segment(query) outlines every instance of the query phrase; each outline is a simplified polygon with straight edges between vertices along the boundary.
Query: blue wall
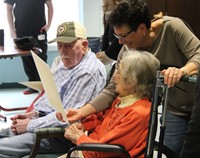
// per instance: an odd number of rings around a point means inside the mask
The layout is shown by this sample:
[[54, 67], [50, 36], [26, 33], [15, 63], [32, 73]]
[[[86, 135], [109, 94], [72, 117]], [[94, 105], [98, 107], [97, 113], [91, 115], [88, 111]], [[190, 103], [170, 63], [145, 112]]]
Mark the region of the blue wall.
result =
[[[5, 59], [0, 59], [0, 83], [16, 82], [20, 82], [27, 81], [28, 79], [24, 71], [21, 58], [19, 57], [15, 57], [12, 59], [9, 58]], [[59, 55], [57, 51], [49, 51], [48, 54], [48, 59], [47, 63], [51, 66], [52, 63], [54, 58]]]

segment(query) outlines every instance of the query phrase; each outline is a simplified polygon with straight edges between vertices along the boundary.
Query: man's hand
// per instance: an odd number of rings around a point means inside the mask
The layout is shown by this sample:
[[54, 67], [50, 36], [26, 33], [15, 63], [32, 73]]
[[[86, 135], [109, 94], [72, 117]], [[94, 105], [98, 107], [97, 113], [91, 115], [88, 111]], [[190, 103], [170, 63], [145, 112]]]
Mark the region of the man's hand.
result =
[[32, 119], [36, 117], [40, 117], [39, 116], [38, 112], [34, 111], [30, 111], [32, 112], [25, 113], [27, 114], [27, 118]]
[[36, 111], [31, 111], [31, 112], [20, 114], [18, 114], [10, 118], [13, 122], [14, 121], [18, 119], [21, 119], [22, 120], [27, 118], [32, 119], [32, 118], [37, 116], [38, 115]]
[[83, 134], [84, 134], [84, 129], [81, 123], [75, 123], [73, 124], [68, 127], [66, 127], [64, 136], [66, 136], [64, 137], [70, 140], [75, 144], [78, 138]]
[[27, 126], [30, 120], [31, 119], [27, 118], [25, 119], [19, 119], [13, 120], [11, 127], [12, 132], [17, 135], [22, 134], [27, 132]]
[[24, 114], [18, 114], [10, 118], [12, 121], [16, 121], [18, 119], [22, 119], [22, 120], [27, 118], [28, 117], [27, 113], [22, 113]]
[[63, 118], [61, 113], [60, 112], [56, 112], [56, 116], [59, 121], [65, 122], [65, 120]]

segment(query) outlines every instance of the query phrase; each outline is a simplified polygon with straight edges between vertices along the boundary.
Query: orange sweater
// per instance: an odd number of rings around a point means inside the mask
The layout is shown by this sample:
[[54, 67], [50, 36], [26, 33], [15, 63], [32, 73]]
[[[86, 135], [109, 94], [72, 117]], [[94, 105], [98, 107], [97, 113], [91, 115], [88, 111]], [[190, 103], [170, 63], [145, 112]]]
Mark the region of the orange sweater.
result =
[[[118, 98], [112, 103], [112, 107], [105, 111], [90, 116], [82, 121], [84, 128], [92, 133], [87, 136], [84, 134], [77, 140], [77, 144], [84, 143], [99, 143], [118, 144], [123, 145], [132, 157], [136, 156], [139, 153], [144, 149], [146, 145], [146, 141], [148, 130], [149, 117], [150, 113], [151, 102], [146, 99], [141, 99], [137, 101], [131, 105], [124, 108], [119, 108], [115, 106], [120, 102]], [[87, 152], [83, 152], [84, 158], [92, 158], [103, 157], [120, 156], [113, 153], [88, 152]], [[144, 158], [144, 155], [140, 156]]]

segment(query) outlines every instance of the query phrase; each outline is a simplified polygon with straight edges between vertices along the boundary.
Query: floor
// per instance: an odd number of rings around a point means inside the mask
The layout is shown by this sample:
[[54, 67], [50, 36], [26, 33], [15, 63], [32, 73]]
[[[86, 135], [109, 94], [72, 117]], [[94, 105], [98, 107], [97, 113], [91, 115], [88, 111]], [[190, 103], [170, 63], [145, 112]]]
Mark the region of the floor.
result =
[[[6, 108], [21, 107], [27, 106], [31, 104], [31, 102], [35, 99], [38, 94], [39, 93], [36, 93], [28, 95], [24, 95], [23, 92], [24, 88], [10, 88], [6, 89], [0, 89], [0, 105]], [[7, 121], [6, 122], [2, 119], [0, 117], [0, 129], [8, 127], [12, 124], [11, 123], [10, 117], [17, 114], [24, 112], [26, 111], [21, 110], [23, 111], [14, 111], [12, 112], [0, 111], [0, 114], [5, 116], [7, 117]], [[158, 157], [157, 156], [157, 153], [154, 153], [154, 158]], [[158, 134], [156, 139], [158, 140]], [[165, 156], [162, 156], [162, 158], [165, 158]], [[158, 128], [158, 133], [159, 131], [159, 126]]]
[[[10, 88], [6, 89], [0, 89], [0, 105], [3, 107], [7, 108], [22, 107], [29, 106], [34, 99], [35, 99], [38, 94], [39, 93], [36, 93], [28, 95], [24, 95], [23, 92], [24, 88]], [[21, 110], [23, 111], [11, 111], [13, 112], [0, 111], [0, 114], [4, 116], [6, 116], [7, 120], [5, 123], [4, 119], [0, 118], [0, 129], [5, 128], [9, 126], [10, 126], [11, 122], [10, 117], [16, 114], [21, 113], [26, 111]]]

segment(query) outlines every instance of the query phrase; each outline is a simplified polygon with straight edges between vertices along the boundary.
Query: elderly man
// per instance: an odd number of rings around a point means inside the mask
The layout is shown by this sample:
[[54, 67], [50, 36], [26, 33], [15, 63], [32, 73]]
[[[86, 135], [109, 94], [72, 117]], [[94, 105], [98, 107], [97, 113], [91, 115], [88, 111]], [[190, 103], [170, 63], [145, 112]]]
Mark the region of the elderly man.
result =
[[[72, 108], [79, 108], [90, 100], [100, 92], [104, 88], [106, 81], [106, 73], [104, 65], [97, 59], [95, 55], [88, 47], [88, 42], [86, 38], [86, 31], [84, 27], [80, 24], [76, 22], [65, 22], [58, 26], [57, 33], [57, 37], [49, 43], [57, 42], [58, 51], [60, 52], [60, 61], [57, 66], [53, 73], [54, 79], [64, 107], [65, 109]], [[11, 128], [5, 129], [0, 132], [0, 138], [2, 138], [0, 141], [0, 158], [13, 157], [20, 157], [29, 154], [31, 151], [36, 137], [34, 133], [36, 129], [47, 127], [66, 126], [66, 124], [62, 124], [56, 119], [55, 110], [51, 106], [47, 99], [45, 94], [34, 104], [34, 110], [28, 113], [17, 115], [11, 118], [13, 121]], [[66, 151], [70, 147], [70, 143], [63, 139], [57, 139], [49, 140], [45, 139], [41, 141], [40, 151], [43, 152], [54, 151], [61, 152]]]

